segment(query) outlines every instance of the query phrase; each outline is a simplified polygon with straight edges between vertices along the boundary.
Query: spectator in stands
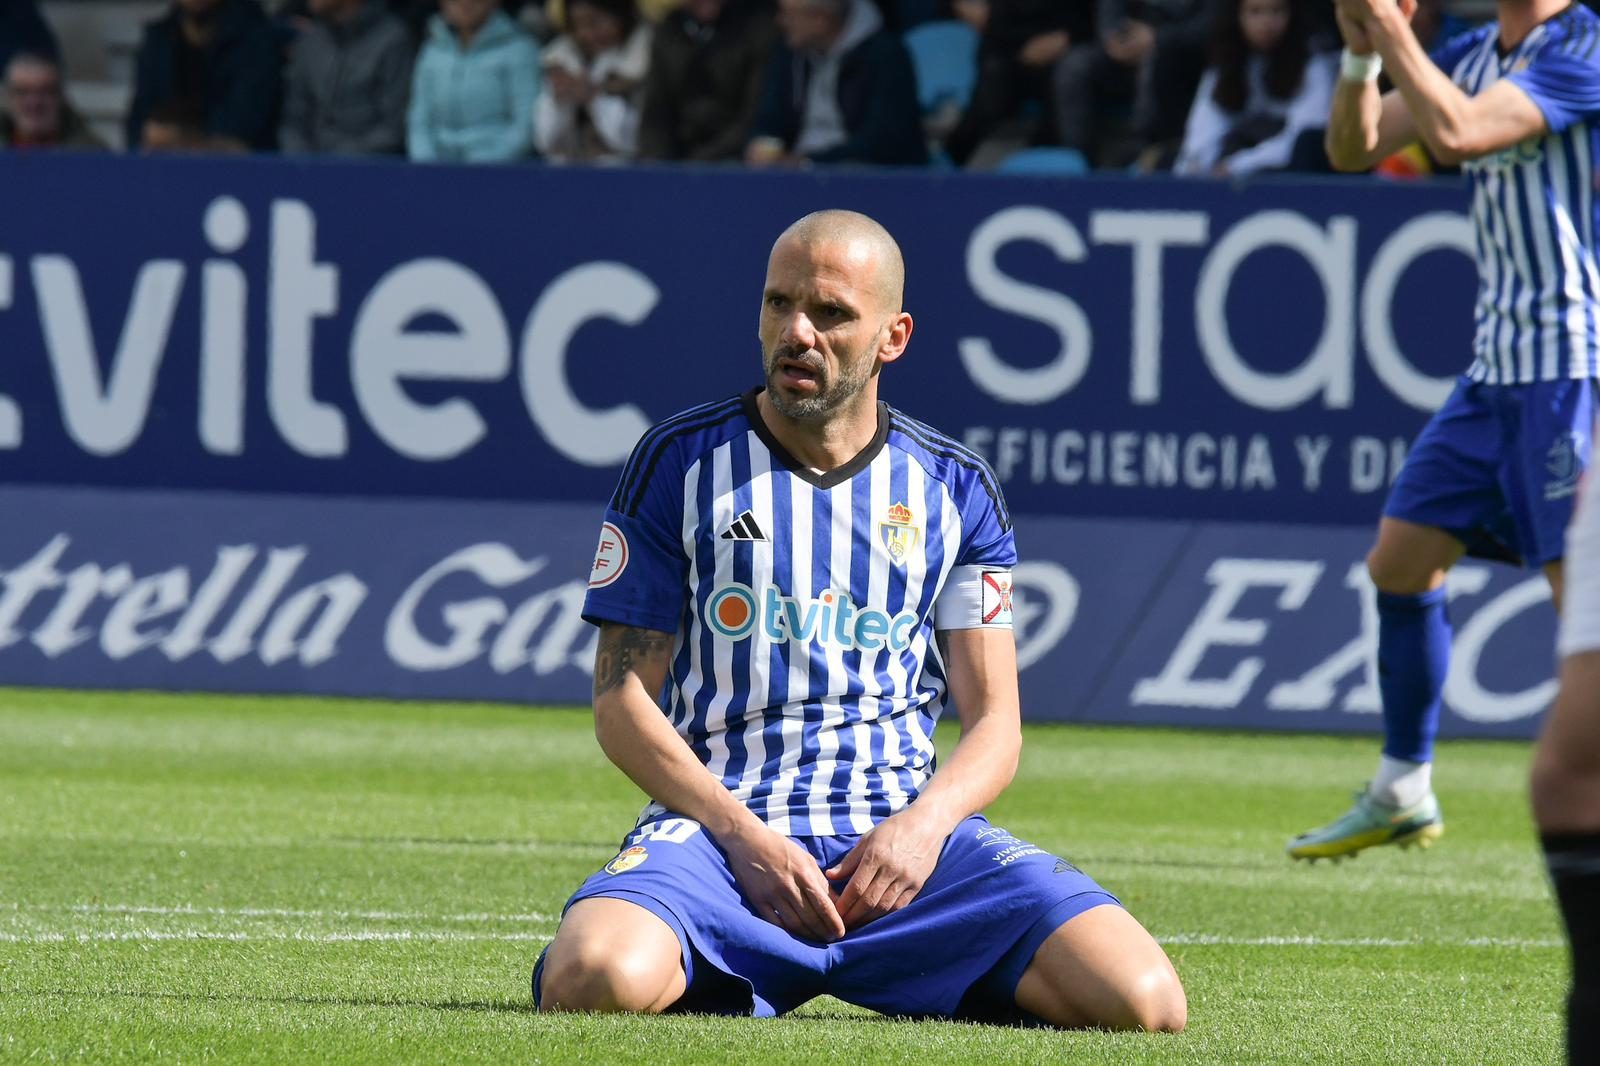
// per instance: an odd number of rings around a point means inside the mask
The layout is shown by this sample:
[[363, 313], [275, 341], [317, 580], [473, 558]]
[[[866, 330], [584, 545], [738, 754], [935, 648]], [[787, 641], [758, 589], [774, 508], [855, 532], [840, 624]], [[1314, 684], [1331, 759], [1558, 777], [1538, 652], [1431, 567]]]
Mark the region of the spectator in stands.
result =
[[548, 44], [541, 55], [545, 88], [534, 110], [535, 147], [546, 159], [559, 162], [612, 161], [631, 159], [637, 152], [641, 100], [651, 54], [651, 26], [641, 20], [632, 0], [568, 0], [565, 10], [569, 31]]
[[175, 103], [199, 114], [204, 141], [200, 147], [218, 150], [270, 150], [275, 144], [281, 82], [281, 56], [275, 32], [257, 0], [175, 0], [167, 15], [146, 25], [136, 61], [134, 95], [125, 126], [130, 149], [141, 147], [145, 123], [155, 109]]
[[107, 147], [88, 127], [84, 120], [65, 99], [59, 65], [54, 59], [24, 52], [14, 53], [4, 68], [4, 112], [0, 114], [0, 147], [20, 150], [48, 148], [103, 150]]
[[927, 161], [913, 67], [903, 42], [883, 27], [883, 19], [871, 0], [779, 0], [779, 23], [782, 33], [771, 52], [753, 133], [745, 152], [746, 163], [757, 167], [792, 166], [807, 163], [867, 163], [889, 165], [921, 165]]
[[711, 161], [739, 159], [746, 143], [760, 97], [766, 61], [773, 47], [776, 29], [769, 13], [752, 0], [686, 0], [682, 7], [668, 15], [656, 29], [643, 103], [638, 154], [645, 159]]
[[1226, 0], [1218, 19], [1211, 66], [1204, 74], [1192, 108], [1176, 169], [1179, 173], [1241, 176], [1286, 167], [1298, 138], [1305, 132], [1325, 126], [1337, 74], [1337, 57], [1330, 53], [1313, 55], [1306, 8], [1310, 0]]
[[[1123, 166], [1150, 141], [1181, 136], [1185, 114], [1204, 68], [1205, 47], [1214, 17], [1210, 0], [1097, 0], [1095, 37], [1074, 44], [1056, 63], [1053, 74], [1054, 107], [1059, 141], [1063, 146], [1076, 149], [1100, 166]], [[1132, 135], [1121, 155], [1106, 158], [1109, 117], [1120, 111], [1128, 116], [1122, 124]]]
[[530, 155], [533, 133], [532, 113], [540, 88], [538, 50], [532, 39], [492, 0], [443, 0], [441, 14], [430, 20], [427, 39], [416, 61], [408, 119], [408, 151], [413, 161], [495, 162], [516, 160]]
[[1051, 82], [1053, 68], [1074, 42], [1091, 40], [1092, 0], [956, 0], [955, 12], [981, 33], [976, 86], [962, 118], [946, 139], [944, 147], [953, 162], [964, 166], [985, 140], [1000, 131], [1004, 123], [1022, 115], [1025, 103], [1035, 108], [1037, 117], [1025, 139], [1034, 144], [1052, 143], [1056, 137]]
[[0, 0], [0, 70], [6, 69], [14, 56], [23, 53], [50, 59], [59, 59], [60, 52], [56, 39], [48, 23], [43, 19], [35, 0]]
[[292, 47], [286, 78], [286, 94], [280, 140], [283, 151], [292, 153], [401, 154], [405, 148], [406, 110], [413, 60], [411, 39], [401, 20], [389, 12], [383, 0], [311, 0], [309, 10], [316, 20], [304, 28]]

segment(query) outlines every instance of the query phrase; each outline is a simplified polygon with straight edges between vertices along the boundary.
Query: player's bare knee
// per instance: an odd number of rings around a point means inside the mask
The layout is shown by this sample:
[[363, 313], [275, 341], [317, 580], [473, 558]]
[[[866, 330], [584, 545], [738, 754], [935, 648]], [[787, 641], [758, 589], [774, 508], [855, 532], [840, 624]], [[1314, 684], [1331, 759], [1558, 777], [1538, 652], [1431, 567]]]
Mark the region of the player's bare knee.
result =
[[562, 945], [562, 950], [553, 950], [546, 963], [541, 982], [541, 1009], [558, 1011], [646, 1013], [656, 1011], [671, 975], [663, 976], [654, 961], [632, 952], [611, 950], [609, 946], [592, 942]]
[[1437, 580], [1437, 573], [1434, 569], [1420, 568], [1415, 561], [1380, 544], [1374, 546], [1366, 557], [1367, 571], [1375, 587], [1381, 592], [1396, 595], [1417, 595], [1427, 591], [1434, 586]]
[[1126, 999], [1127, 1015], [1120, 1027], [1155, 1032], [1178, 1033], [1187, 1026], [1187, 1006], [1186, 995], [1179, 979], [1169, 964], [1150, 967], [1138, 976]]

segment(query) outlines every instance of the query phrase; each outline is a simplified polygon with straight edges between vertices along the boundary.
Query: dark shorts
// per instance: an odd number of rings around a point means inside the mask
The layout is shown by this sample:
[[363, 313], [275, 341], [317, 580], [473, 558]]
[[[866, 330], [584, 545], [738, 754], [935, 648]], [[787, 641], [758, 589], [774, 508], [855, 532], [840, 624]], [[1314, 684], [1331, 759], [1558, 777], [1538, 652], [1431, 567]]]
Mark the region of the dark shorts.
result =
[[1384, 512], [1387, 516], [1445, 530], [1463, 541], [1471, 555], [1539, 567], [1561, 558], [1579, 477], [1590, 462], [1597, 384], [1590, 380], [1555, 381], [1522, 385], [1488, 385], [1461, 378], [1445, 404], [1418, 436], [1391, 491]]
[[[1053, 931], [1085, 909], [1119, 902], [1071, 863], [1017, 839], [978, 815], [967, 819], [951, 834], [928, 881], [912, 903], [827, 945], [800, 939], [755, 914], [733, 879], [723, 852], [697, 822], [669, 815], [637, 828], [626, 837], [619, 855], [582, 885], [567, 904], [594, 897], [620, 898], [651, 910], [677, 933], [689, 988], [675, 1008], [707, 1013], [779, 1015], [823, 993], [886, 1014], [1018, 1021], [1015, 988], [1037, 949]], [[848, 852], [859, 836], [792, 838], [827, 870]], [[542, 954], [533, 974], [534, 1002], [538, 1002]]]

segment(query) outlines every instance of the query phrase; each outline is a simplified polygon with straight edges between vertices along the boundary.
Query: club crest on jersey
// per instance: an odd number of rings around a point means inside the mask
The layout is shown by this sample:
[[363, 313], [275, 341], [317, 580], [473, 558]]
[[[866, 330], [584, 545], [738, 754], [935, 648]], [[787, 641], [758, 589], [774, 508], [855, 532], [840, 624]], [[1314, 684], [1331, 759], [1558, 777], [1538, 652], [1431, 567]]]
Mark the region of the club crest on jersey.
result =
[[605, 865], [604, 870], [607, 874], [614, 875], [624, 873], [637, 867], [644, 863], [648, 857], [648, 850], [642, 846], [632, 846], [622, 851], [612, 860]]
[[894, 503], [887, 510], [879, 525], [880, 540], [885, 547], [893, 563], [903, 567], [917, 545], [921, 530], [915, 523], [915, 515], [905, 503]]

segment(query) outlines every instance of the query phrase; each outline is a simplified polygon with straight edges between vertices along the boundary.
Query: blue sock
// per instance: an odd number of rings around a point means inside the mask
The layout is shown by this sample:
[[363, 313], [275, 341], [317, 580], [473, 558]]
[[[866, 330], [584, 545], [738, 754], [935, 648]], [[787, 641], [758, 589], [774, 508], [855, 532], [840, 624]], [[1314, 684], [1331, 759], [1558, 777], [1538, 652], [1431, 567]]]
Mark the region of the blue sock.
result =
[[1433, 742], [1437, 734], [1442, 692], [1448, 669], [1452, 633], [1446, 611], [1446, 591], [1443, 587], [1418, 595], [1377, 594], [1378, 628], [1378, 681], [1382, 699], [1385, 739], [1383, 755], [1413, 762], [1432, 762]]

